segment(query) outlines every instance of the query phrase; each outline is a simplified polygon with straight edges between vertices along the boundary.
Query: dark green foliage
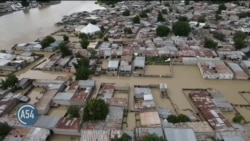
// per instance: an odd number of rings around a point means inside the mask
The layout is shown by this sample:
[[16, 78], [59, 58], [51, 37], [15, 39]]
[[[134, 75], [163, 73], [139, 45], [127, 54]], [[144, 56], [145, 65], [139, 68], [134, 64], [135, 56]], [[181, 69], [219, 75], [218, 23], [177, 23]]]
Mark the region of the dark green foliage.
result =
[[164, 9], [160, 12], [162, 12], [162, 14], [168, 14], [168, 10], [166, 9]]
[[9, 135], [7, 134], [11, 131], [11, 127], [7, 124], [9, 123], [5, 122], [4, 123], [0, 122], [0, 140], [2, 139], [7, 135]]
[[108, 37], [106, 35], [103, 39], [103, 41], [109, 41]]
[[247, 36], [244, 32], [238, 31], [234, 34], [233, 41], [234, 39], [234, 44], [236, 49], [241, 49], [245, 47], [246, 45], [244, 41], [245, 40]]
[[236, 114], [234, 118], [232, 119], [234, 123], [236, 123], [240, 124], [245, 122], [245, 120], [243, 116], [239, 114]]
[[94, 58], [97, 53], [98, 52], [94, 49], [91, 48], [87, 49], [90, 54], [90, 58]]
[[190, 120], [186, 115], [182, 114], [181, 114], [177, 116], [173, 115], [169, 115], [167, 118], [167, 121], [171, 123], [187, 122], [191, 121]]
[[91, 22], [89, 23], [93, 24], [97, 24], [97, 21], [93, 19], [89, 21]]
[[146, 13], [150, 13], [152, 10], [153, 9], [149, 9], [149, 8], [145, 10]]
[[214, 33], [213, 31], [213, 37], [221, 41], [225, 41], [225, 35], [223, 33], [215, 31]]
[[63, 35], [63, 39], [66, 43], [67, 42], [69, 41], [69, 37], [67, 35]]
[[222, 10], [226, 10], [227, 9], [225, 5], [224, 4], [220, 4], [216, 13], [218, 14], [222, 14], [221, 13]]
[[157, 22], [164, 22], [165, 20], [163, 17], [162, 13], [160, 12], [158, 13]]
[[174, 23], [172, 28], [175, 35], [178, 36], [188, 36], [191, 30], [189, 23], [185, 21], [178, 21]]
[[82, 48], [85, 49], [88, 47], [89, 43], [88, 39], [81, 39], [80, 42]]
[[140, 17], [139, 16], [135, 16], [133, 19], [133, 23], [138, 24], [140, 23]]
[[92, 99], [88, 101], [87, 100], [86, 106], [84, 108], [83, 121], [90, 121], [101, 120], [105, 120], [107, 115], [109, 112], [109, 108], [108, 104], [106, 104], [104, 100], [100, 99]]
[[167, 141], [163, 138], [165, 137], [160, 136], [162, 137], [160, 137], [155, 134], [148, 134], [144, 136], [143, 135], [142, 141]]
[[166, 7], [170, 7], [170, 4], [168, 2], [164, 4]]
[[88, 39], [88, 38], [87, 34], [83, 33], [81, 33], [78, 35], [79, 39]]
[[49, 45], [55, 41], [55, 39], [51, 36], [46, 36], [41, 42], [42, 49], [43, 48], [50, 46]]
[[67, 113], [68, 113], [71, 118], [79, 118], [80, 116], [80, 112], [79, 114], [80, 110], [80, 107], [74, 106], [70, 106], [68, 109]]
[[127, 34], [132, 34], [133, 33], [131, 28], [124, 28], [124, 33]]
[[24, 7], [28, 7], [29, 6], [29, 2], [26, 0], [22, 0], [21, 3], [22, 6]]
[[125, 133], [124, 132], [120, 138], [119, 139], [116, 135], [115, 138], [115, 139], [110, 140], [113, 141], [132, 141], [132, 137]]
[[123, 13], [123, 16], [130, 16], [130, 11], [129, 10], [125, 10]]
[[11, 74], [7, 76], [6, 80], [2, 80], [1, 83], [1, 89], [5, 89], [4, 90], [10, 87], [13, 88], [16, 84], [18, 82], [18, 78], [13, 74]]
[[74, 66], [76, 70], [75, 76], [76, 78], [74, 79], [79, 80], [87, 80], [89, 75], [90, 75], [89, 64], [89, 59], [84, 57], [81, 57], [81, 58], [77, 60], [77, 64], [74, 64]]
[[148, 16], [146, 11], [142, 11], [140, 14], [140, 17], [143, 18], [147, 18]]
[[97, 0], [98, 3], [104, 3], [108, 5], [112, 5], [117, 4], [115, 3], [122, 1], [120, 0]]
[[250, 17], [250, 12], [249, 11], [247, 12], [242, 12], [238, 14], [239, 19], [240, 18], [243, 18]]
[[205, 49], [206, 48], [213, 49], [217, 49], [218, 43], [213, 41], [212, 39], [206, 38], [205, 37], [204, 44]]
[[170, 30], [167, 26], [161, 25], [159, 25], [156, 29], [156, 35], [161, 37], [168, 36], [168, 35], [170, 31]]
[[189, 5], [190, 0], [189, 2], [189, 0], [185, 0], [185, 5]]
[[168, 60], [169, 58], [170, 57], [165, 55], [163, 56], [152, 56], [146, 57], [146, 65], [150, 65], [161, 64], [166, 64], [165, 60]]
[[66, 45], [64, 44], [66, 43], [60, 43], [59, 46], [59, 50], [61, 51], [62, 55], [63, 58], [67, 56], [73, 55], [72, 54], [72, 53], [68, 46]]
[[100, 28], [102, 33], [103, 32], [104, 33], [105, 32], [105, 28], [102, 26]]
[[217, 21], [221, 19], [223, 18], [220, 16], [220, 15], [216, 13], [215, 18], [216, 22]]
[[206, 21], [205, 16], [202, 16], [198, 18], [198, 22], [201, 23], [205, 23]]
[[177, 19], [180, 21], [188, 21], [188, 18], [185, 16], [181, 16]]

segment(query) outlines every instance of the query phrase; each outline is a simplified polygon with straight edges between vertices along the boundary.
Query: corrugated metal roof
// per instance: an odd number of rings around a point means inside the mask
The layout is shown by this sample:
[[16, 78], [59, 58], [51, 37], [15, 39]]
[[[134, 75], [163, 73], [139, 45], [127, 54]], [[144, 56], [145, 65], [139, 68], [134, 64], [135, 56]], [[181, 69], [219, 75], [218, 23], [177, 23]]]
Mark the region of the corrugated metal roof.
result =
[[56, 125], [61, 117], [53, 116], [41, 116], [35, 124], [34, 126], [36, 127], [40, 127], [44, 128], [53, 129]]
[[194, 129], [189, 128], [191, 129], [187, 128], [188, 129], [180, 128], [165, 128], [164, 130], [166, 137], [168, 141], [197, 141], [195, 134], [193, 130]]

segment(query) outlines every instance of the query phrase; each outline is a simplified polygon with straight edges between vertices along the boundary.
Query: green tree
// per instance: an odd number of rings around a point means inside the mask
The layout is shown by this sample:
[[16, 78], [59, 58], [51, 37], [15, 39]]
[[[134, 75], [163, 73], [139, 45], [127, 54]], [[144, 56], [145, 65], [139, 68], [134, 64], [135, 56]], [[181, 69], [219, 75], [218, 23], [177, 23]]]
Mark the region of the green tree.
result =
[[213, 37], [221, 41], [225, 41], [225, 35], [223, 33], [215, 31], [214, 33], [213, 31]]
[[64, 44], [66, 43], [60, 43], [59, 46], [59, 50], [61, 51], [62, 55], [63, 58], [67, 56], [73, 55], [72, 54], [72, 53], [68, 46], [66, 45]]
[[160, 136], [162, 137], [160, 137], [155, 134], [148, 134], [142, 137], [142, 141], [167, 141], [163, 138], [165, 137]]
[[109, 41], [108, 37], [106, 35], [103, 39], [103, 41]]
[[1, 121], [0, 123], [0, 140], [1, 138], [1, 137], [5, 137], [7, 134], [8, 136], [8, 134], [11, 130], [11, 128], [8, 124], [7, 122], [2, 123]]
[[140, 17], [143, 18], [147, 18], [148, 16], [146, 11], [142, 11], [140, 14]]
[[67, 42], [69, 41], [69, 37], [67, 35], [63, 35], [63, 39], [66, 43]]
[[125, 10], [123, 13], [123, 16], [130, 16], [130, 11], [129, 10]]
[[86, 106], [84, 108], [83, 121], [90, 121], [101, 120], [105, 120], [107, 115], [109, 112], [109, 108], [108, 104], [106, 104], [104, 100], [100, 99], [92, 99], [88, 101], [87, 100]]
[[188, 21], [188, 18], [185, 16], [180, 16], [178, 19], [178, 21]]
[[198, 18], [198, 22], [201, 23], [205, 23], [206, 21], [205, 17], [203, 16], [201, 16]]
[[188, 36], [191, 30], [189, 23], [185, 21], [178, 21], [174, 23], [172, 27], [172, 29], [175, 35], [178, 36]]
[[26, 0], [22, 0], [21, 3], [22, 6], [24, 7], [28, 7], [29, 6], [29, 2]]
[[125, 133], [123, 133], [121, 137], [114, 136], [116, 137], [112, 140], [110, 141], [132, 141], [132, 137]]
[[84, 39], [88, 39], [88, 38], [87, 34], [83, 33], [81, 33], [78, 35], [79, 39], [83, 40]]
[[87, 49], [90, 54], [91, 54], [90, 57], [90, 58], [94, 58], [97, 53], [98, 52], [94, 49], [91, 48]]
[[81, 46], [83, 49], [87, 49], [87, 48], [89, 44], [89, 43], [88, 39], [81, 39], [80, 42]]
[[171, 123], [178, 123], [179, 121], [178, 117], [174, 115], [170, 115], [167, 117], [167, 121]]
[[179, 114], [178, 116], [179, 122], [189, 122], [190, 121], [189, 117], [183, 114]]
[[140, 17], [139, 16], [135, 16], [133, 19], [133, 23], [138, 24], [140, 23]]
[[18, 78], [13, 74], [11, 74], [7, 76], [6, 80], [2, 80], [1, 83], [1, 88], [5, 90], [6, 89], [10, 87], [13, 88], [15, 85], [16, 87], [17, 81], [18, 83]]
[[76, 70], [75, 76], [76, 78], [74, 79], [79, 80], [87, 80], [90, 74], [89, 65], [89, 59], [85, 57], [81, 57], [80, 59], [77, 59], [77, 64], [74, 64], [74, 66]]
[[162, 9], [161, 13], [162, 11], [162, 14], [168, 14], [168, 10], [166, 9]]
[[157, 22], [164, 22], [165, 20], [163, 17], [162, 13], [160, 12], [158, 13]]
[[236, 123], [240, 124], [245, 122], [245, 120], [243, 116], [239, 114], [236, 114], [234, 118], [232, 119], [234, 123]]
[[68, 113], [71, 118], [79, 118], [80, 116], [80, 107], [74, 106], [70, 106], [68, 109], [67, 113]]
[[246, 46], [245, 42], [244, 42], [247, 36], [244, 32], [238, 31], [236, 32], [235, 33], [233, 39], [234, 40], [234, 44], [236, 49], [241, 49], [245, 47]]
[[49, 45], [55, 41], [55, 39], [51, 36], [46, 36], [41, 42], [42, 49], [43, 48], [50, 46]]
[[161, 37], [168, 36], [168, 35], [170, 31], [170, 30], [167, 26], [161, 25], [159, 25], [156, 29], [156, 35]]
[[206, 48], [213, 49], [217, 49], [218, 43], [213, 41], [212, 39], [206, 38], [205, 37], [204, 44], [205, 49]]
[[189, 2], [189, 0], [185, 0], [185, 5], [189, 5], [190, 0]]
[[218, 14], [222, 14], [221, 13], [222, 10], [226, 10], [227, 9], [225, 5], [224, 4], [220, 4], [216, 13]]
[[127, 34], [132, 34], [133, 33], [131, 28], [124, 28], [124, 33]]

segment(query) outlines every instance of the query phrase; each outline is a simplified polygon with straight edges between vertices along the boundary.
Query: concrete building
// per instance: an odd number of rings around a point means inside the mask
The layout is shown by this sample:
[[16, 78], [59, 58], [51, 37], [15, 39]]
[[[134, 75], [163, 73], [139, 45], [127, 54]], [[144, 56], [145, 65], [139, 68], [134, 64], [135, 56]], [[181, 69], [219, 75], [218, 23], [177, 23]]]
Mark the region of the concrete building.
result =
[[116, 136], [119, 137], [123, 134], [123, 131], [119, 130], [81, 130], [81, 137], [80, 141], [110, 141], [116, 137]]
[[246, 141], [248, 140], [241, 132], [236, 130], [237, 131], [231, 131], [217, 132], [216, 134], [216, 138], [217, 140], [230, 141]]
[[117, 75], [117, 72], [119, 68], [119, 60], [109, 60], [108, 65], [107, 74], [110, 75]]
[[140, 76], [144, 75], [145, 61], [145, 57], [138, 57], [138, 56], [134, 59], [134, 63], [133, 74], [135, 76]]
[[124, 109], [123, 107], [111, 106], [109, 106], [109, 112], [107, 116], [105, 122], [106, 120], [106, 130], [122, 130], [123, 121], [123, 117]]
[[250, 60], [243, 60], [245, 61], [241, 61], [241, 65], [248, 73], [249, 75], [250, 73]]
[[156, 111], [144, 111], [146, 112], [141, 112], [139, 113], [140, 119], [140, 127], [160, 127], [161, 125], [161, 123], [158, 112]]
[[238, 64], [234, 63], [228, 63], [230, 62], [227, 63], [228, 65], [234, 73], [235, 79], [239, 79], [243, 80], [241, 79], [245, 80], [249, 79], [248, 73], [247, 75], [245, 72]]
[[162, 128], [146, 127], [148, 128], [135, 128], [135, 137], [137, 141], [141, 140], [145, 135], [154, 134], [158, 136], [159, 137], [165, 138], [164, 135]]

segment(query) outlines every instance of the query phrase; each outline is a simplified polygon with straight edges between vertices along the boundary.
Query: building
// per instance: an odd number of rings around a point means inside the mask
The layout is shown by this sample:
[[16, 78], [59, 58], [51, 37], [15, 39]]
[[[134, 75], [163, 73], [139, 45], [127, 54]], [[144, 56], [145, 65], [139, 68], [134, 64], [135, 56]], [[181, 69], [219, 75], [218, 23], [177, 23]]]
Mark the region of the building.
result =
[[123, 134], [123, 131], [119, 130], [81, 130], [81, 137], [80, 141], [109, 141], [115, 138], [116, 136], [119, 137]]
[[134, 63], [133, 74], [135, 76], [140, 76], [144, 75], [145, 61], [145, 57], [138, 57], [138, 56], [134, 59]]
[[247, 75], [245, 72], [238, 64], [234, 63], [228, 63], [230, 62], [227, 63], [228, 65], [234, 73], [235, 79], [239, 79], [243, 80], [241, 79], [245, 80], [249, 79], [248, 73]]
[[24, 89], [27, 88], [27, 87], [32, 85], [32, 80], [28, 78], [23, 78], [18, 82], [17, 87], [18, 88]]
[[[132, 66], [130, 62], [123, 60], [122, 60], [120, 64], [119, 71], [119, 75], [122, 76], [130, 76], [132, 71]], [[132, 59], [132, 56], [131, 57]]]
[[168, 141], [197, 141], [195, 134], [193, 129], [189, 128], [164, 128], [164, 133]]
[[117, 75], [117, 72], [119, 68], [119, 60], [109, 60], [108, 65], [107, 74], [112, 75]]
[[47, 140], [48, 136], [50, 135], [50, 131], [49, 130], [44, 128], [30, 127], [27, 127], [23, 128], [18, 128], [12, 129], [9, 133], [4, 139], [3, 141], [43, 141]]
[[1, 116], [10, 112], [18, 103], [18, 99], [14, 98], [4, 98], [0, 100], [0, 116]]
[[100, 87], [100, 89], [98, 93], [98, 97], [102, 98], [105, 102], [106, 102], [113, 97], [115, 89], [114, 83], [102, 83]]
[[47, 129], [53, 130], [56, 126], [58, 122], [61, 118], [62, 117], [54, 116], [40, 116], [37, 121], [34, 125], [34, 127], [46, 128]]
[[80, 135], [80, 131], [79, 133], [81, 127], [81, 123], [82, 123], [81, 119], [75, 118], [71, 118], [63, 117], [61, 118], [60, 118], [55, 127], [53, 130], [55, 134], [70, 135]]
[[109, 112], [107, 116], [105, 122], [106, 120], [106, 130], [122, 130], [123, 121], [123, 117], [124, 109], [123, 107], [111, 106], [109, 106]]
[[135, 137], [137, 141], [141, 140], [145, 135], [154, 134], [155, 134], [159, 137], [163, 137], [164, 139], [164, 134], [162, 128], [159, 128], [150, 127], [146, 128], [135, 128]]
[[232, 71], [227, 67], [223, 61], [200, 61], [199, 63], [198, 61], [198, 66], [202, 75], [203, 78], [206, 79], [233, 79], [234, 75]]
[[249, 75], [250, 73], [250, 60], [245, 60], [241, 62], [241, 66], [248, 72]]
[[217, 140], [230, 141], [247, 141], [246, 137], [239, 131], [237, 130], [235, 131], [231, 131], [217, 132], [216, 134], [216, 138]]
[[156, 111], [144, 111], [146, 112], [141, 112], [139, 113], [140, 119], [140, 127], [160, 127], [161, 125], [161, 123], [158, 112]]

